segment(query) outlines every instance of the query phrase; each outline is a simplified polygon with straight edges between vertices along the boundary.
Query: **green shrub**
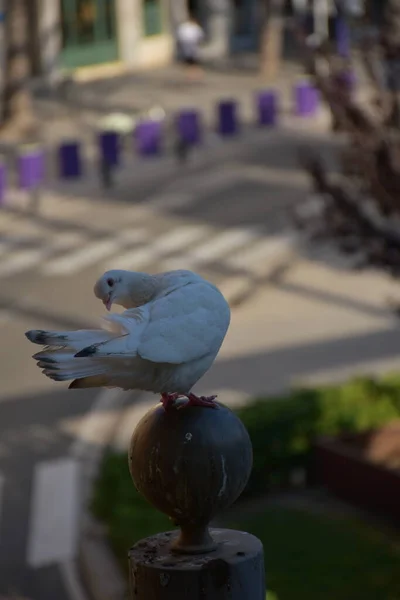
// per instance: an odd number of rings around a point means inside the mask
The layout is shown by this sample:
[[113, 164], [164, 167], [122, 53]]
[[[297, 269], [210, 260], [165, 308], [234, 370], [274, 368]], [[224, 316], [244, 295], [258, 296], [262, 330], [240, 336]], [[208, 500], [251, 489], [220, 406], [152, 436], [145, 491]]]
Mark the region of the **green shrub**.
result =
[[294, 468], [304, 468], [309, 481], [312, 476], [312, 447], [316, 437], [324, 435], [334, 435], [345, 432], [355, 432], [364, 431], [381, 426], [400, 417], [400, 375], [392, 375], [380, 380], [369, 378], [357, 378], [343, 385], [301, 390], [295, 390], [288, 396], [269, 399], [261, 398], [237, 411], [249, 433], [253, 445], [254, 461], [252, 475], [243, 495], [255, 495], [272, 489], [286, 487], [289, 483], [290, 475]]
[[[359, 378], [342, 385], [294, 391], [286, 397], [260, 398], [237, 412], [247, 428], [252, 441], [254, 457], [252, 475], [243, 496], [262, 494], [270, 490], [287, 486], [292, 469], [299, 467], [306, 470], [309, 480], [312, 474], [312, 447], [316, 437], [323, 435], [333, 435], [343, 432], [363, 431], [380, 426], [400, 416], [400, 375], [392, 375], [379, 380], [368, 378]], [[172, 528], [172, 524], [168, 518], [151, 507], [135, 489], [129, 473], [126, 454], [106, 453], [99, 478], [96, 484], [92, 505], [93, 512], [97, 518], [107, 524], [109, 531], [109, 539], [122, 565], [126, 567], [126, 549], [140, 539]]]
[[103, 460], [100, 474], [95, 486], [91, 507], [93, 514], [101, 521], [107, 525], [108, 538], [123, 569], [127, 570], [127, 549], [136, 542], [148, 536], [173, 529], [171, 521], [164, 515], [153, 508], [135, 488], [129, 472], [127, 454], [107, 452]]

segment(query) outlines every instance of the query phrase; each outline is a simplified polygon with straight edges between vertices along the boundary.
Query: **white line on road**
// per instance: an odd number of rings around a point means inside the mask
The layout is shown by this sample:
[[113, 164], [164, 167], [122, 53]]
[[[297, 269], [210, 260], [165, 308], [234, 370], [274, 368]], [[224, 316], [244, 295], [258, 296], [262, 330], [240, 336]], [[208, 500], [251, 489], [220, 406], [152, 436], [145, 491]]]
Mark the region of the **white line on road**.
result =
[[73, 247], [81, 240], [81, 237], [74, 233], [67, 233], [63, 234], [60, 234], [50, 245], [39, 248], [28, 248], [14, 252], [0, 263], [0, 276], [10, 276], [19, 273], [39, 264], [44, 260], [55, 252]]
[[255, 240], [257, 236], [257, 232], [255, 230], [247, 229], [232, 229], [218, 234], [212, 241], [189, 252], [187, 256], [187, 261], [194, 266], [207, 262], [217, 260], [222, 256], [227, 254]]
[[149, 246], [130, 251], [124, 254], [114, 258], [112, 262], [107, 263], [106, 268], [133, 269], [139, 269], [156, 261], [164, 257], [164, 255], [175, 251], [181, 250], [190, 244], [195, 242], [201, 238], [207, 236], [209, 229], [205, 226], [185, 226], [174, 230], [159, 237]]
[[73, 558], [76, 554], [79, 525], [79, 464], [76, 460], [69, 458], [42, 462], [38, 463], [35, 468], [27, 554], [27, 562], [30, 567], [37, 568]]
[[126, 243], [141, 243], [147, 241], [150, 237], [150, 233], [148, 229], [144, 228], [134, 228], [132, 229], [125, 229], [118, 233], [117, 238]]
[[47, 276], [62, 275], [69, 275], [89, 266], [110, 255], [119, 251], [123, 243], [120, 239], [110, 239], [108, 240], [96, 241], [88, 244], [71, 253], [55, 259], [42, 266], [41, 273]]
[[184, 261], [180, 258], [173, 257], [163, 260], [161, 266], [163, 270], [170, 270], [182, 268], [183, 262], [186, 269], [195, 269], [205, 264], [220, 260], [224, 262], [223, 256], [240, 248], [249, 243], [252, 243], [258, 234], [256, 229], [235, 228], [237, 229], [228, 230], [221, 233], [217, 233], [216, 237], [206, 243], [191, 250], [185, 256]]
[[237, 256], [231, 257], [224, 261], [226, 265], [235, 269], [244, 270], [256, 275], [260, 275], [269, 269], [273, 261], [280, 258], [284, 254], [288, 253], [294, 248], [296, 241], [296, 236], [288, 234], [265, 239], [248, 248]]

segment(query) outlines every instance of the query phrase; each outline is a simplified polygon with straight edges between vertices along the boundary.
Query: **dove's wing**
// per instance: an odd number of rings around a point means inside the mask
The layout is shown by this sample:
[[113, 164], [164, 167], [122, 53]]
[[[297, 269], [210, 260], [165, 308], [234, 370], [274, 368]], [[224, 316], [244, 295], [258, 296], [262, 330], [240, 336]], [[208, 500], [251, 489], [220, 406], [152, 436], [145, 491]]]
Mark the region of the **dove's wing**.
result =
[[[120, 378], [127, 378], [134, 369], [137, 361], [137, 348], [142, 331], [146, 327], [149, 317], [149, 308], [144, 307], [140, 309], [131, 309], [120, 315], [114, 314], [106, 317], [102, 329], [96, 330], [66, 331], [62, 332], [38, 330], [26, 332], [29, 340], [47, 347], [35, 354], [34, 358], [45, 375], [57, 381], [87, 378], [92, 380], [93, 385], [109, 385], [111, 381], [116, 381]], [[86, 381], [86, 387], [90, 381]], [[72, 387], [80, 387], [79, 384]]]
[[206, 282], [187, 285], [177, 289], [158, 299], [138, 308], [127, 310], [122, 315], [109, 317], [113, 322], [117, 317], [125, 331], [125, 335], [88, 346], [75, 355], [79, 358], [88, 356], [99, 357], [131, 357], [136, 356], [154, 363], [180, 364], [187, 363], [218, 351], [227, 331], [230, 320], [230, 310], [226, 301], [217, 288]]
[[151, 362], [177, 364], [187, 363], [218, 351], [224, 338], [230, 322], [230, 311], [229, 306], [223, 296], [213, 285], [206, 283], [197, 283], [184, 286], [155, 301], [151, 304], [149, 324], [143, 330], [137, 350], [139, 356]]
[[[217, 288], [207, 283], [197, 283], [183, 286], [143, 306], [125, 311], [120, 315], [109, 315], [106, 320], [107, 325], [105, 329], [74, 332], [61, 332], [31, 331], [26, 334], [31, 341], [47, 346], [34, 356], [46, 376], [57, 381], [74, 380], [69, 387], [119, 387], [127, 389], [161, 390], [175, 365], [192, 362], [203, 357], [213, 358], [219, 350], [229, 325], [230, 317], [229, 306]], [[160, 363], [164, 363], [164, 367], [160, 368]]]
[[122, 356], [126, 357], [138, 355], [138, 346], [144, 331], [148, 325], [150, 320], [150, 305], [148, 304], [138, 308], [130, 309], [125, 311], [120, 315], [109, 315], [106, 319], [111, 325], [111, 329], [115, 331], [119, 329], [120, 334], [110, 338], [104, 337], [102, 341], [86, 346], [75, 355], [78, 359], [87, 356], [104, 356], [115, 357]]

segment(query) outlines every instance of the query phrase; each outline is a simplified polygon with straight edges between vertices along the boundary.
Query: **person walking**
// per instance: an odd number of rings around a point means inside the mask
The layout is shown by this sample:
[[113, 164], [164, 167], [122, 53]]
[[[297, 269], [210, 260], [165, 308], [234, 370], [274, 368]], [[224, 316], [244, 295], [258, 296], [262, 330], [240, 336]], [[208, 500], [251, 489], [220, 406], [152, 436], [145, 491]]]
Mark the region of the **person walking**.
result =
[[177, 30], [177, 37], [179, 52], [182, 62], [186, 65], [189, 79], [198, 79], [202, 74], [200, 59], [200, 46], [204, 38], [204, 31], [194, 17], [190, 16], [188, 19], [180, 24]]

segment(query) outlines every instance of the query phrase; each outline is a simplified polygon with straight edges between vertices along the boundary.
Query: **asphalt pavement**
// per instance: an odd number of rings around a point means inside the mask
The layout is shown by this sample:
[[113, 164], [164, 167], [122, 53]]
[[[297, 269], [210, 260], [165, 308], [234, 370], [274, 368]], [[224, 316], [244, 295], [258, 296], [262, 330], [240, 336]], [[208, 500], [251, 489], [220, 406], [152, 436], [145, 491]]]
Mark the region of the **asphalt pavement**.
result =
[[152, 272], [177, 268], [193, 269], [218, 284], [233, 305], [246, 301], [265, 285], [271, 263], [284, 247], [290, 249], [295, 238], [287, 209], [308, 197], [309, 185], [299, 166], [299, 148], [311, 143], [330, 156], [332, 144], [328, 137], [311, 135], [304, 127], [299, 132], [290, 128], [258, 134], [235, 152], [222, 149], [207, 161], [194, 159], [193, 167], [180, 169], [168, 159], [161, 165], [122, 169], [115, 188], [105, 191], [100, 189], [95, 177], [89, 182], [65, 185], [50, 184], [42, 196], [39, 209], [32, 213], [23, 195], [12, 195], [0, 215], [0, 331], [1, 335], [0, 450], [0, 594], [18, 593], [32, 600], [68, 599], [59, 564], [74, 559], [76, 548], [78, 500], [81, 477], [79, 460], [71, 455], [71, 449], [96, 398], [96, 391], [67, 391], [65, 385], [50, 382], [40, 373], [31, 357], [35, 349], [24, 337], [24, 331], [35, 328], [74, 329], [94, 325], [104, 311], [91, 292], [97, 276], [109, 268], [122, 268]]

